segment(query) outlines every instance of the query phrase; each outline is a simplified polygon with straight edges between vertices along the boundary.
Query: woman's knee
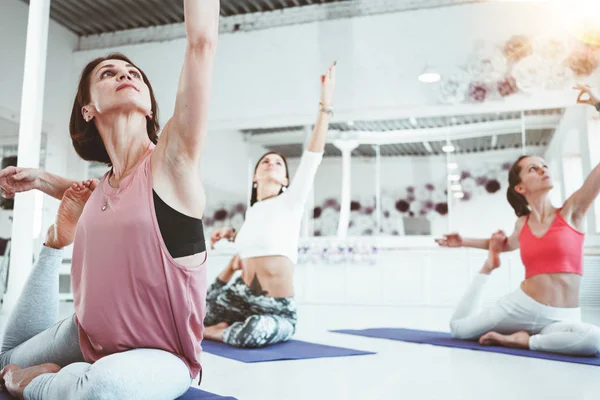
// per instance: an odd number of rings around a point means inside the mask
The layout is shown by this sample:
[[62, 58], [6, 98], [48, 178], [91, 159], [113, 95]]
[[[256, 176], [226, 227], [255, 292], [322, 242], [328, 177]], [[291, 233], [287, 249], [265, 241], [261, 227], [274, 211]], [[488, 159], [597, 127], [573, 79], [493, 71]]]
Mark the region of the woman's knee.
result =
[[600, 328], [594, 325], [588, 324], [586, 331], [581, 343], [582, 351], [583, 355], [591, 356], [596, 355], [600, 353]]
[[154, 349], [136, 349], [102, 358], [92, 365], [89, 371], [85, 376], [83, 384], [83, 399], [90, 400], [127, 399], [176, 398], [184, 393], [189, 388], [191, 381], [188, 368], [180, 358], [170, 353]]
[[236, 347], [249, 348], [254, 348], [264, 346], [266, 343], [266, 337], [269, 336], [269, 330], [265, 325], [265, 316], [253, 315], [248, 317], [242, 322], [237, 322], [230, 326], [224, 333], [223, 338], [226, 343]]
[[132, 391], [134, 385], [113, 373], [113, 371], [107, 370], [95, 370], [94, 372], [87, 375], [85, 379], [83, 394], [82, 398], [89, 400], [102, 400], [131, 398], [132, 399], [136, 398], [138, 394]]

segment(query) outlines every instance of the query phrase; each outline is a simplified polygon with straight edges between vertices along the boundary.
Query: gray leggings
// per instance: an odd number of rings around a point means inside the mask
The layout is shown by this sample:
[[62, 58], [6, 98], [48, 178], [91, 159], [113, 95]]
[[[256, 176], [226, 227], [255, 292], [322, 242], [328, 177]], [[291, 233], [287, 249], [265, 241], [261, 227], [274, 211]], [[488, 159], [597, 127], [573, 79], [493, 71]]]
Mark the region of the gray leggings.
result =
[[57, 373], [40, 375], [26, 387], [24, 395], [26, 400], [43, 399], [95, 400], [104, 399], [143, 399], [172, 400], [184, 394], [192, 383], [187, 366], [180, 358], [168, 352], [154, 349], [136, 349], [107, 356], [92, 364], [84, 362], [79, 345], [78, 331], [74, 315], [54, 324], [58, 316], [58, 279], [62, 256], [62, 251], [44, 247], [34, 268], [7, 323], [0, 356], [0, 369], [9, 364], [15, 364], [23, 368], [46, 363], [57, 363], [62, 369]]

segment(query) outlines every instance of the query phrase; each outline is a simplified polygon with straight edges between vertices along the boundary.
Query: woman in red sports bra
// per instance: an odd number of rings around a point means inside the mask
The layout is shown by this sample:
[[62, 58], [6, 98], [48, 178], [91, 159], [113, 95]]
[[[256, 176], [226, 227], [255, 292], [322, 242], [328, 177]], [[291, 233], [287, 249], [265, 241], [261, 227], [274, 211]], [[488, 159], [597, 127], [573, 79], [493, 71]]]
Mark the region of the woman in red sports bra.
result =
[[[587, 211], [600, 192], [600, 164], [592, 171], [580, 189], [576, 192], [558, 209], [553, 207], [548, 196], [553, 185], [547, 166], [542, 158], [534, 156], [521, 156], [509, 170], [509, 185], [507, 197], [518, 218], [513, 234], [506, 238], [503, 232], [496, 232], [490, 240], [474, 239], [463, 239], [457, 234], [446, 235], [435, 242], [444, 247], [471, 247], [489, 250], [489, 256], [458, 305], [449, 325], [454, 337], [464, 339], [478, 339], [482, 345], [495, 345], [583, 356], [596, 356], [600, 351], [600, 327], [582, 322], [579, 304], [580, 283], [583, 271], [583, 251], [584, 233], [581, 232]], [[521, 257], [526, 270], [526, 278], [517, 290], [503, 297], [490, 309], [480, 310], [483, 291], [492, 271], [500, 266], [500, 253], [520, 249]], [[591, 92], [588, 86], [576, 86], [580, 92], [578, 103], [590, 104], [600, 108], [600, 102]], [[585, 95], [590, 97], [585, 100], [581, 99]]]

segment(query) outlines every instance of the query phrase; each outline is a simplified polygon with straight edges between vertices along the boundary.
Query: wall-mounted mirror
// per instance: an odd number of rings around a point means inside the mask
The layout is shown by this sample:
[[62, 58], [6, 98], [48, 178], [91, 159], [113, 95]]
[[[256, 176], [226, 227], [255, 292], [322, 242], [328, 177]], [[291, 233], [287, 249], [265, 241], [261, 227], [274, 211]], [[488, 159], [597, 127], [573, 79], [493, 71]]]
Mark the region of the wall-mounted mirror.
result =
[[[354, 141], [357, 145], [351, 152], [350, 176], [351, 198], [348, 236], [437, 236], [454, 229], [473, 235], [486, 235], [495, 228], [511, 229], [514, 214], [506, 200], [507, 173], [513, 162], [523, 153], [545, 156], [566, 110], [557, 109], [522, 110], [488, 113], [402, 118], [391, 120], [350, 121], [346, 123], [335, 123], [330, 126], [330, 139], [325, 150], [325, 157], [315, 180], [309, 236], [336, 236], [339, 226], [343, 177], [342, 151], [338, 141]], [[268, 151], [275, 151], [287, 157], [292, 172], [296, 168], [304, 145], [306, 128], [298, 126], [275, 129], [258, 129], [244, 131], [249, 142], [262, 146]], [[485, 221], [475, 216], [486, 214]]]

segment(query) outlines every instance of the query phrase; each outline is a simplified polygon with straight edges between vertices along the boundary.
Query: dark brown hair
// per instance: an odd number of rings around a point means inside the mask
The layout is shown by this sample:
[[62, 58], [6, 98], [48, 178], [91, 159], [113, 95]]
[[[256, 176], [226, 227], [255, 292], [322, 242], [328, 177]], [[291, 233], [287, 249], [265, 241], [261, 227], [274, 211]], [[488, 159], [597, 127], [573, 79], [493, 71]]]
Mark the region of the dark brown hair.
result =
[[159, 127], [158, 112], [158, 108], [151, 84], [143, 71], [139, 68], [127, 57], [120, 53], [112, 53], [105, 57], [99, 57], [89, 62], [82, 72], [79, 83], [77, 94], [74, 101], [71, 115], [69, 128], [72, 141], [75, 150], [80, 157], [87, 161], [95, 161], [104, 163], [110, 166], [111, 162], [103, 142], [97, 129], [93, 121], [86, 122], [82, 114], [82, 107], [90, 103], [91, 75], [92, 71], [101, 63], [108, 60], [119, 60], [124, 61], [137, 68], [140, 72], [144, 81], [148, 87], [151, 101], [152, 118], [147, 118], [147, 131], [149, 139], [155, 144], [157, 143]]
[[[283, 161], [285, 166], [286, 172], [286, 177], [288, 180], [288, 185], [289, 183], [289, 171], [287, 162], [286, 158], [282, 155], [276, 152], [268, 152], [261, 157], [257, 163], [254, 170], [254, 174], [256, 174], [256, 172], [260, 164], [265, 157], [272, 154], [276, 155], [282, 158]], [[258, 201], [257, 198], [257, 188], [254, 187], [254, 182], [252, 182], [252, 189], [250, 202], [250, 206], [252, 206]], [[280, 191], [278, 195], [282, 193], [283, 193], [284, 189], [286, 186], [282, 186], [282, 188]]]
[[526, 198], [515, 190], [516, 186], [521, 183], [520, 172], [521, 174], [522, 169], [519, 164], [522, 160], [526, 158], [531, 157], [530, 155], [524, 155], [519, 157], [515, 163], [511, 167], [509, 171], [508, 178], [509, 183], [507, 191], [507, 199], [510, 204], [515, 211], [517, 217], [528, 215], [530, 212]]

